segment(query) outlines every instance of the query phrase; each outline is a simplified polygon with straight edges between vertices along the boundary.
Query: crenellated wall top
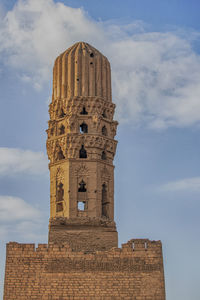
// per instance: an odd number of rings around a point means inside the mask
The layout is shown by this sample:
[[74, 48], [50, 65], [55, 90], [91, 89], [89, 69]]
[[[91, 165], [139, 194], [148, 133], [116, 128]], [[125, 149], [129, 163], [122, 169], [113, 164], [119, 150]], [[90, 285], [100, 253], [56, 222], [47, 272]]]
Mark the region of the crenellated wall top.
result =
[[[135, 257], [134, 256], [137, 252], [158, 253], [158, 251], [162, 257], [162, 245], [161, 241], [152, 241], [148, 239], [133, 239], [122, 245], [122, 248], [115, 247], [110, 249], [106, 251], [96, 251], [88, 253], [83, 251], [75, 251], [76, 253], [78, 252], [82, 255], [87, 256], [96, 255], [100, 254], [108, 255], [113, 254], [118, 255], [122, 254]], [[20, 255], [24, 253], [30, 253], [47, 252], [45, 253], [57, 252], [57, 255], [66, 255], [70, 252], [73, 252], [68, 242], [62, 245], [58, 245], [54, 243], [44, 244], [38, 244], [38, 247], [36, 248], [35, 244], [23, 244], [15, 242], [9, 242], [7, 245], [7, 251], [8, 255], [14, 251], [16, 255]]]

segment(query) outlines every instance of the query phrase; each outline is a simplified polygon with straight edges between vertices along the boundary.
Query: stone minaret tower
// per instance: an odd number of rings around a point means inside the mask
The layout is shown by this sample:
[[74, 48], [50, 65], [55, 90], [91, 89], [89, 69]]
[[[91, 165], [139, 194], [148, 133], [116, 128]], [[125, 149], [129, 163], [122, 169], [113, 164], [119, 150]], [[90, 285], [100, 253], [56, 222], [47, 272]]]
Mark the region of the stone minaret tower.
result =
[[41, 299], [45, 300], [49, 299], [118, 299], [165, 300], [165, 291], [164, 274], [161, 242], [144, 239], [132, 239], [118, 248], [118, 237], [114, 220], [114, 170], [113, 161], [117, 143], [114, 139], [116, 132], [117, 122], [112, 120], [115, 106], [112, 102], [111, 93], [110, 65], [106, 57], [87, 43], [80, 42], [72, 46], [57, 58], [54, 66], [52, 102], [49, 109], [50, 115], [47, 144], [47, 150], [49, 158], [50, 180], [50, 205], [49, 244], [39, 244], [36, 249], [34, 244], [7, 243], [6, 254], [6, 265], [4, 289], [4, 300]]
[[115, 106], [112, 102], [111, 87], [111, 74], [109, 61], [97, 50], [85, 42], [78, 42], [56, 58], [53, 71], [53, 89], [52, 102], [49, 109], [50, 117], [48, 130], [47, 149], [49, 159], [50, 179], [50, 209], [49, 242], [58, 243], [68, 243], [75, 250], [102, 250], [117, 246], [118, 240], [114, 217], [114, 168], [113, 161], [117, 143], [114, 139], [116, 134], [117, 122], [113, 120]]

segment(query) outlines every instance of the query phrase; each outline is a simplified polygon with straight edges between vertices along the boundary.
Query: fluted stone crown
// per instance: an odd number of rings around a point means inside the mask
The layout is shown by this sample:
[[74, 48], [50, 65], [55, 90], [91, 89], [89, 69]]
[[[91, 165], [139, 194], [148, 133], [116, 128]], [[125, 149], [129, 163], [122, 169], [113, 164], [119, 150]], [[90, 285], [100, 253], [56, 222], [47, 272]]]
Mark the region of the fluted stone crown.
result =
[[87, 43], [83, 42], [78, 42], [64, 52], [56, 58], [53, 70], [53, 100], [64, 98], [70, 98], [78, 96], [89, 97], [100, 97], [109, 102], [113, 101], [112, 100], [111, 91], [111, 77], [110, 64], [107, 58], [103, 55], [96, 49]]

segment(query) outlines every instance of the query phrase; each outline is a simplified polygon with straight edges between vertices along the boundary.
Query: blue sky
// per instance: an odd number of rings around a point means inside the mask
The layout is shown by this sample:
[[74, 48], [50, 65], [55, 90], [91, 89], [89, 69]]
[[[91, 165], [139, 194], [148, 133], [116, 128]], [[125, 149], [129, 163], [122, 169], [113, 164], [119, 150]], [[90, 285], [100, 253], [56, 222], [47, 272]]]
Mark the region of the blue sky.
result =
[[88, 42], [106, 55], [111, 63], [112, 73], [113, 101], [117, 104], [115, 119], [119, 121], [117, 138], [119, 142], [115, 162], [115, 214], [119, 235], [119, 245], [132, 238], [143, 237], [162, 241], [164, 257], [167, 300], [199, 300], [200, 206], [200, 157], [199, 153], [200, 143], [199, 135], [200, 131], [200, 0], [170, 0], [166, 1], [154, 0], [109, 0], [60, 1], [46, 0], [10, 1], [0, 0], [0, 85], [1, 95], [0, 126], [1, 130], [0, 149], [0, 247], [1, 254], [0, 267], [1, 288], [3, 283], [5, 255], [5, 245], [7, 241], [30, 242], [47, 242], [49, 207], [49, 183], [48, 164], [45, 146], [48, 115], [48, 105], [51, 98], [52, 80], [52, 67], [56, 56], [74, 43], [82, 40]]

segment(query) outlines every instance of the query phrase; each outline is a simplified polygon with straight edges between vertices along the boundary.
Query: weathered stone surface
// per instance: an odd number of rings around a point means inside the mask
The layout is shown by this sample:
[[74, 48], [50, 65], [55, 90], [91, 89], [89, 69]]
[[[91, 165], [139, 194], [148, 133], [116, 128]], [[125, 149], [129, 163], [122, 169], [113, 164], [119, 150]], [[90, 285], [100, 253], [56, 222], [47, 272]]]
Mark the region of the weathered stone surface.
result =
[[[63, 53], [56, 59], [54, 67], [52, 103], [49, 108], [50, 119], [48, 125], [47, 151], [50, 162], [49, 166], [50, 172], [50, 213], [51, 221], [49, 225], [49, 242], [62, 243], [67, 241], [73, 249], [92, 250], [108, 249], [117, 245], [118, 241], [116, 226], [114, 222], [114, 171], [113, 160], [115, 155], [117, 143], [114, 139], [118, 123], [113, 120], [115, 105], [112, 103], [110, 65], [106, 57], [87, 43], [80, 42], [74, 45]], [[52, 224], [53, 218], [57, 219], [61, 217], [68, 219], [66, 226]], [[83, 224], [86, 218], [89, 225]], [[114, 225], [107, 227], [106, 222]], [[72, 223], [72, 219], [76, 221], [76, 225]]]
[[50, 219], [49, 226], [49, 243], [55, 243], [61, 245], [67, 242], [74, 251], [80, 251], [82, 250], [87, 252], [101, 250], [107, 250], [118, 246], [118, 234], [117, 234], [115, 222], [106, 218], [88, 218], [84, 217], [80, 218], [68, 218], [70, 219], [59, 217], [61, 218], [54, 218]]
[[80, 42], [74, 45], [59, 56], [55, 61], [53, 75], [53, 89], [52, 102], [49, 107], [50, 118], [47, 131], [47, 151], [49, 159], [50, 179], [50, 205], [49, 238], [48, 245], [39, 244], [36, 250], [34, 244], [7, 243], [7, 248], [4, 293], [4, 300], [68, 300], [101, 300], [127, 299], [136, 300], [165, 300], [164, 273], [163, 269], [162, 246], [160, 241], [150, 241], [146, 239], [139, 239], [131, 240], [118, 249], [118, 235], [114, 218], [114, 169], [113, 160], [115, 155], [117, 143], [114, 139], [118, 123], [113, 120], [115, 106], [112, 102], [111, 87], [110, 65], [106, 57], [87, 43]]
[[36, 249], [34, 244], [25, 244], [11, 243], [7, 244], [7, 255], [4, 300], [16, 300], [39, 299], [43, 300], [54, 299], [77, 299], [81, 300], [96, 299], [102, 300], [107, 299], [165, 300], [163, 267], [162, 254], [162, 247], [160, 241], [150, 241], [146, 240], [132, 240], [127, 243], [122, 245], [122, 248], [114, 248], [107, 251], [99, 251], [91, 253], [72, 251], [68, 244], [58, 245], [54, 244], [44, 245], [40, 243]]

